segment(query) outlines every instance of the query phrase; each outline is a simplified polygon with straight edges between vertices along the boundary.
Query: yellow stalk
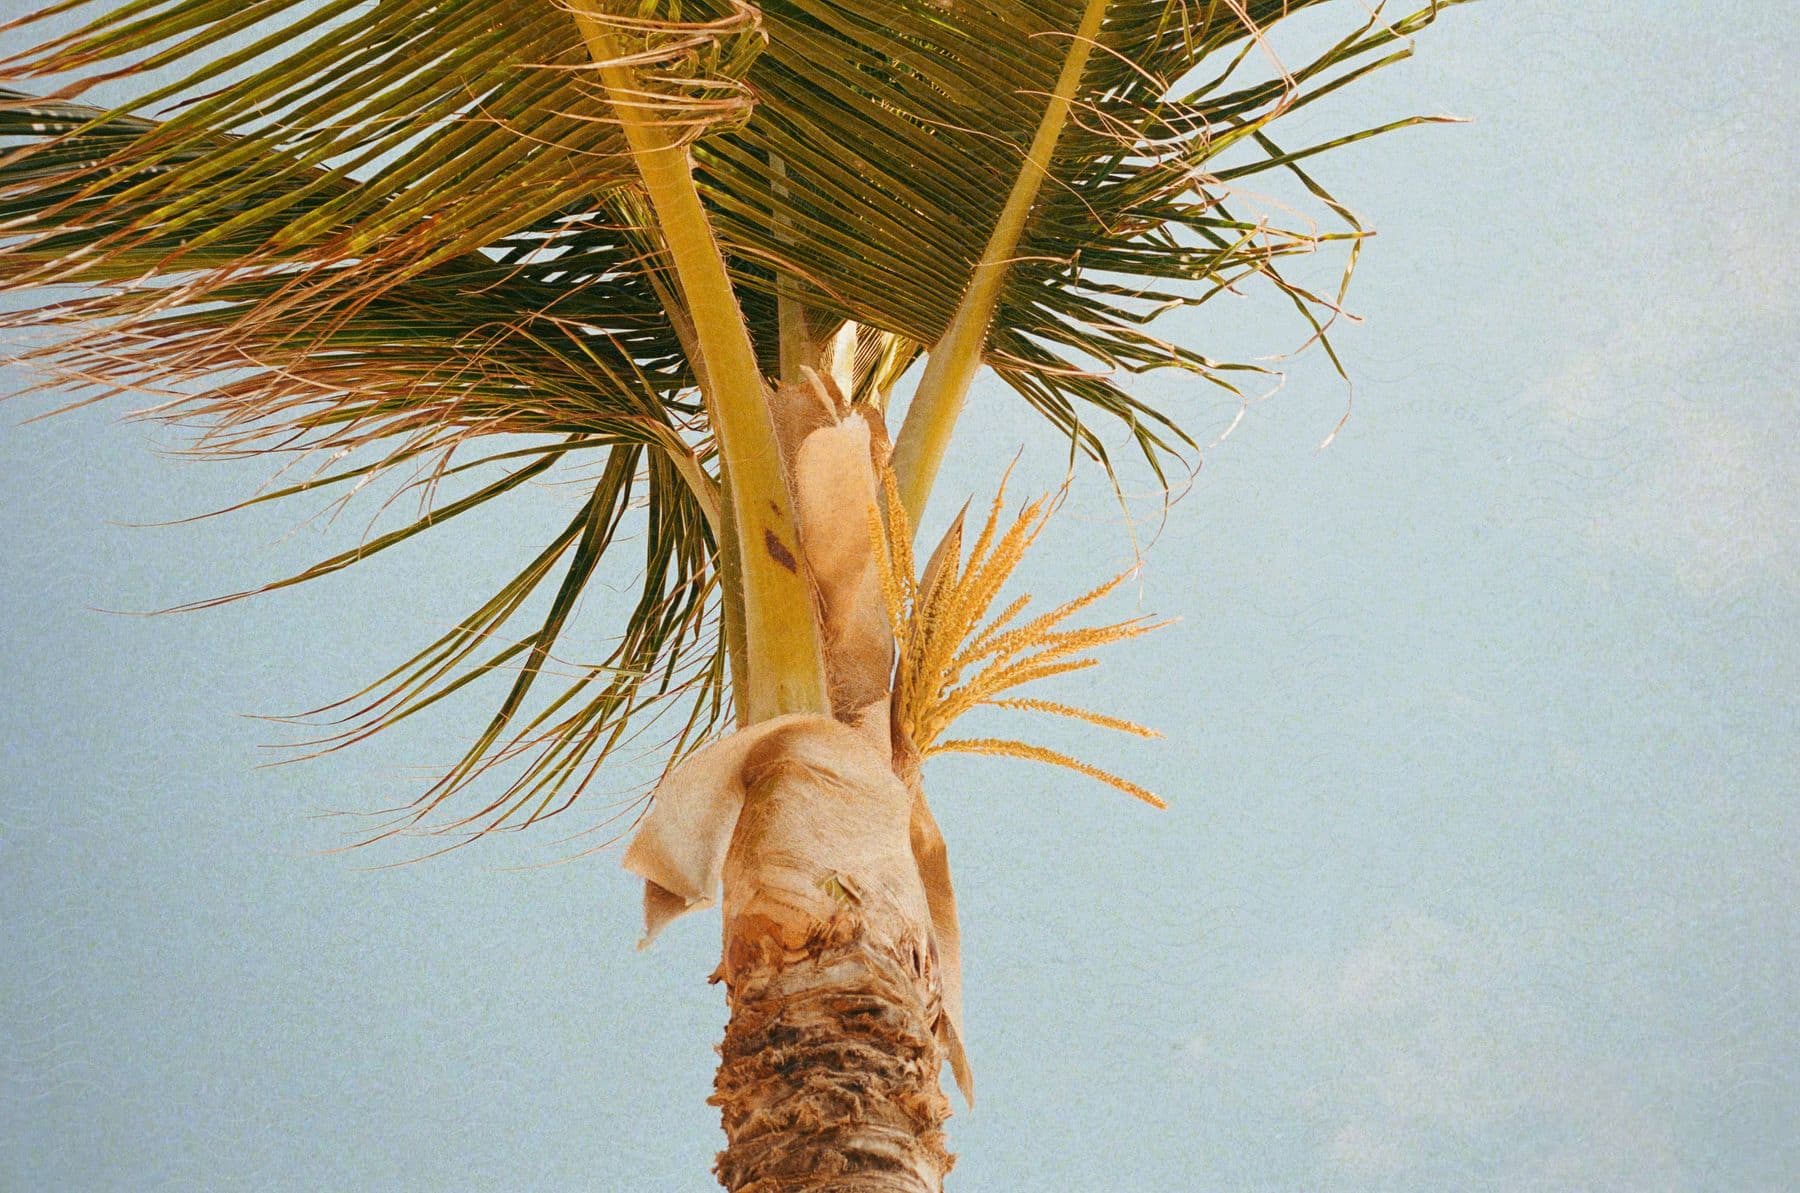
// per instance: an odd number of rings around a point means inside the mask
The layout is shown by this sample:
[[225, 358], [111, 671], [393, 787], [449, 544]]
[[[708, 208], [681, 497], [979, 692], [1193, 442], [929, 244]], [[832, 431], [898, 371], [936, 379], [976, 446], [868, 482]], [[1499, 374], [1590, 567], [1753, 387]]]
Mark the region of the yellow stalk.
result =
[[939, 753], [958, 752], [1023, 759], [1062, 767], [1095, 779], [1159, 809], [1167, 809], [1166, 802], [1140, 785], [1066, 754], [1041, 746], [1012, 739], [957, 739], [941, 742], [924, 753], [926, 757]]
[[[721, 622], [735, 700], [734, 715], [736, 727], [742, 729], [749, 725], [750, 715], [747, 699], [750, 669], [746, 639], [745, 594], [739, 537], [734, 509], [730, 502], [724, 502], [721, 509], [720, 526], [715, 535], [718, 569], [722, 587]], [[725, 491], [730, 491], [730, 478], [726, 467], [720, 463], [720, 484]]]
[[694, 180], [687, 148], [659, 121], [611, 29], [594, 14], [576, 9], [572, 14], [595, 62], [641, 176], [674, 271], [702, 359], [703, 393], [728, 480], [729, 519], [737, 530], [737, 563], [743, 580], [745, 675], [738, 676], [740, 707], [752, 722], [792, 712], [829, 712], [821, 650], [809, 585], [799, 569], [799, 545], [764, 387], [746, 325]]
[[981, 364], [992, 318], [1032, 207], [1042, 185], [1108, 6], [1107, 0], [1089, 0], [1025, 160], [950, 325], [933, 348], [896, 443], [893, 462], [903, 505], [916, 531], [970, 385]]
[[996, 699], [989, 702], [996, 707], [1018, 710], [1040, 712], [1082, 721], [1090, 724], [1147, 739], [1159, 739], [1163, 736], [1160, 732], [1128, 720], [1057, 702], [1029, 698]]

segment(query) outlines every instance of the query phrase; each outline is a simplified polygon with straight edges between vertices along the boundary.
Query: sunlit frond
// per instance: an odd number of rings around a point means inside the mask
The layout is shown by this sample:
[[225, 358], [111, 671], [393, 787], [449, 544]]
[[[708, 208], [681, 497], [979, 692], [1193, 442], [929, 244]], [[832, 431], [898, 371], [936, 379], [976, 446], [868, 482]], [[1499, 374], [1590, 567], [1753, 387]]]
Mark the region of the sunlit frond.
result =
[[[318, 711], [327, 735], [300, 748], [308, 754], [344, 747], [500, 676], [501, 707], [461, 761], [391, 828], [471, 835], [541, 819], [578, 794], [607, 750], [662, 718], [678, 752], [699, 742], [730, 708], [716, 619], [720, 596], [714, 553], [717, 481], [708, 471], [711, 448], [682, 341], [648, 273], [635, 268], [645, 246], [629, 229], [585, 240], [581, 253], [552, 252], [557, 226], [501, 237], [486, 251], [457, 257], [368, 293], [320, 287], [285, 320], [263, 317], [290, 287], [290, 270], [240, 266], [241, 244], [228, 241], [186, 254], [153, 223], [137, 249], [95, 255], [90, 289], [4, 319], [60, 334], [24, 357], [85, 401], [137, 390], [162, 396], [149, 413], [191, 429], [198, 454], [275, 459], [288, 479], [232, 508], [317, 493], [338, 509], [354, 495], [385, 491], [384, 475], [421, 498], [421, 514], [283, 579], [186, 607], [209, 606], [327, 576], [486, 508], [547, 477], [600, 473], [583, 513], [474, 613], [355, 697]], [[644, 537], [639, 600], [611, 653], [539, 699], [572, 608], [623, 527]], [[64, 101], [0, 109], [0, 134], [58, 136], [71, 159], [156, 136], [159, 125]], [[132, 211], [101, 198], [62, 209], [58, 235], [19, 240], [0, 259], [0, 282], [27, 283], [32, 270], [130, 222]], [[502, 802], [473, 812], [449, 810], [448, 797], [497, 767], [510, 775]], [[0, 159], [0, 190], [24, 210], [42, 158]], [[631, 211], [624, 205], [563, 221], [590, 228]], [[552, 603], [529, 629], [513, 625], [540, 592]], [[275, 193], [290, 183], [266, 169], [253, 180]], [[130, 285], [146, 269], [152, 283]]]
[[[1354, 246], [1365, 231], [1322, 189], [1316, 214], [1254, 210], [1242, 193], [1246, 181], [1366, 136], [1417, 122], [1408, 118], [1283, 153], [1265, 139], [1291, 114], [1411, 52], [1407, 40], [1450, 5], [1438, 2], [1393, 15], [1361, 9], [1353, 32], [1295, 64], [1273, 65], [1270, 39], [1279, 23], [1326, 0], [1112, 0], [1087, 65], [1071, 126], [1063, 135], [1009, 271], [987, 346], [987, 361], [1043, 415], [1102, 460], [1105, 447], [1090, 425], [1097, 414], [1121, 421], [1152, 464], [1193, 444], [1180, 428], [1188, 410], [1153, 408], [1124, 390], [1119, 374], [1171, 367], [1235, 393], [1238, 377], [1267, 367], [1234, 364], [1156, 335], [1150, 325], [1161, 311], [1205, 302], [1235, 284], [1261, 279], [1298, 304], [1301, 336], [1312, 336], [1335, 318], [1335, 300], [1286, 281], [1283, 263], [1333, 245]], [[726, 238], [806, 279], [824, 308], [922, 344], [934, 344], [947, 326], [1018, 173], [1085, 6], [1083, 0], [1016, 0], [974, 5], [925, 0], [770, 0], [762, 6], [770, 45], [752, 72], [759, 106], [743, 130], [704, 142], [697, 160]], [[747, 284], [774, 286], [778, 273], [747, 272]], [[782, 187], [769, 186], [767, 161], [782, 163]]]

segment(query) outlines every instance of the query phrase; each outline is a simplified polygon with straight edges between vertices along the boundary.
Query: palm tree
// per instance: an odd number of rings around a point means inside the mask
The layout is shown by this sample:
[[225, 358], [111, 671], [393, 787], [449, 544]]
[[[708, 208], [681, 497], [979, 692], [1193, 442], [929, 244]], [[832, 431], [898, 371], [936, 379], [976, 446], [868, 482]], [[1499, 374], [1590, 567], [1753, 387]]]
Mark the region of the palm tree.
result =
[[[1361, 17], [1297, 67], [1272, 57], [1268, 30], [1318, 0], [393, 0], [129, 0], [77, 24], [67, 1], [3, 27], [26, 45], [0, 58], [0, 105], [0, 286], [29, 295], [12, 323], [56, 330], [27, 355], [85, 401], [149, 391], [205, 452], [285, 459], [284, 479], [245, 504], [317, 494], [344, 501], [384, 478], [443, 496], [416, 519], [256, 592], [333, 573], [557, 471], [583, 479], [581, 509], [519, 574], [448, 632], [323, 716], [322, 750], [347, 746], [489, 678], [504, 695], [464, 757], [373, 837], [435, 831], [453, 846], [553, 817], [578, 797], [611, 752], [653, 723], [668, 730], [668, 766], [625, 857], [645, 881], [646, 927], [719, 899], [730, 1016], [714, 1098], [729, 1141], [715, 1171], [729, 1189], [940, 1189], [945, 1170], [943, 1064], [971, 1092], [960, 1036], [957, 922], [944, 845], [923, 794], [921, 760], [944, 749], [1017, 754], [1083, 771], [1154, 802], [1148, 792], [1070, 757], [1012, 740], [943, 738], [956, 716], [983, 703], [1142, 732], [1107, 715], [1006, 692], [1091, 663], [1090, 650], [1153, 625], [1069, 626], [1117, 580], [1035, 618], [997, 597], [1055, 502], [1039, 499], [1009, 522], [998, 497], [966, 548], [960, 516], [918, 569], [911, 545], [973, 378], [987, 366], [1110, 475], [1108, 419], [1159, 478], [1197, 446], [1172, 412], [1150, 408], [1120, 385], [1125, 375], [1172, 368], [1231, 392], [1250, 370], [1157, 337], [1155, 316], [1250, 281], [1276, 287], [1324, 349], [1342, 294], [1291, 282], [1285, 260], [1340, 241], [1347, 275], [1366, 232], [1301, 163], [1417, 117], [1291, 149], [1274, 140], [1284, 117], [1400, 58], [1445, 4]], [[580, 597], [627, 539], [640, 531], [639, 596], [608, 657], [551, 686], [553, 651]], [[1317, 217], [1249, 215], [1242, 180], [1283, 173], [1318, 204]]]

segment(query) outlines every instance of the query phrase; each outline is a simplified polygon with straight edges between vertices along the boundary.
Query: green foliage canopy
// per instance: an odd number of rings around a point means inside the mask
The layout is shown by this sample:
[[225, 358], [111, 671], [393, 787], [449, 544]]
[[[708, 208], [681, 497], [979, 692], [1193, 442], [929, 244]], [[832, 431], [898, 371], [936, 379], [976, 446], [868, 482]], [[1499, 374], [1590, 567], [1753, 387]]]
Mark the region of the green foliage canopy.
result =
[[[676, 707], [675, 752], [701, 739], [730, 706], [720, 619], [718, 451], [698, 395], [693, 336], [609, 99], [569, 9], [552, 0], [129, 0], [1, 60], [0, 286], [45, 297], [10, 319], [61, 331], [34, 359], [98, 398], [134, 389], [168, 395], [155, 412], [195, 427], [199, 449], [230, 455], [268, 453], [322, 462], [312, 475], [252, 500], [359, 490], [381, 473], [434, 489], [451, 478], [499, 476], [387, 533], [263, 590], [330, 573], [504, 496], [559, 464], [581, 463], [598, 476], [578, 515], [507, 586], [451, 630], [339, 707], [324, 749], [364, 738], [494, 672], [513, 671], [499, 709], [466, 756], [396, 824], [412, 827], [491, 764], [521, 761], [497, 798], [440, 826], [466, 833], [521, 826], [566, 806], [609, 752], [645, 719]], [[901, 375], [949, 326], [1033, 139], [1086, 7], [1080, 0], [666, 0], [607, 17], [629, 46], [645, 104], [685, 140], [763, 371], [779, 373], [783, 301], [803, 306], [811, 328], [856, 327], [855, 400], [884, 409]], [[1287, 281], [1281, 263], [1340, 239], [1353, 259], [1364, 230], [1300, 165], [1312, 155], [1427, 118], [1412, 117], [1289, 150], [1275, 140], [1284, 117], [1410, 53], [1408, 40], [1448, 5], [1367, 15], [1304, 65], [1270, 67], [1270, 29], [1322, 0], [1112, 0], [1007, 273], [985, 342], [984, 361], [1078, 448], [1111, 468], [1096, 418], [1117, 420], [1154, 470], [1193, 446], [1176, 411], [1153, 409], [1125, 389], [1124, 375], [1171, 367], [1229, 389], [1239, 369], [1154, 334], [1154, 317], [1254, 278], [1273, 286], [1322, 334], [1342, 299]], [[644, 518], [638, 599], [615, 648], [535, 706], [527, 703], [579, 597], [634, 517]], [[1236, 183], [1271, 170], [1296, 176], [1335, 226], [1288, 228], [1237, 213]], [[90, 0], [70, 0], [4, 27], [9, 39], [87, 12]], [[137, 91], [122, 107], [86, 102], [98, 84]]]

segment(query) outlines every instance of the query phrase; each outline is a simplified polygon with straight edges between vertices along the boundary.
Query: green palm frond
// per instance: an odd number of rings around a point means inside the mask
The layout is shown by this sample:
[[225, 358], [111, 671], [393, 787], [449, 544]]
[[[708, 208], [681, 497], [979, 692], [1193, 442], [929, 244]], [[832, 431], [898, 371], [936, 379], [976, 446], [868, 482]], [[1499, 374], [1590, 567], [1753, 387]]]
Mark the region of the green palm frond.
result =
[[[199, 64], [185, 80], [151, 92], [144, 104], [189, 95], [230, 68], [292, 44], [285, 56], [186, 105], [137, 146], [73, 167], [61, 185], [76, 206], [104, 197], [120, 230], [101, 241], [102, 255], [149, 252], [148, 227], [191, 262], [229, 245], [238, 263], [275, 259], [334, 266], [356, 260], [355, 286], [386, 285], [529, 229], [582, 252], [583, 233], [609, 239], [608, 220], [570, 221], [631, 180], [630, 165], [567, 10], [546, 0], [387, 0], [352, 21], [361, 4], [282, 0], [227, 6], [213, 0], [128, 5], [44, 46], [0, 61], [0, 77], [126, 72], [184, 62]], [[697, 146], [699, 179], [745, 286], [774, 292], [785, 274], [803, 279], [813, 306], [925, 345], [943, 332], [1021, 163], [1084, 7], [1076, 0], [1015, 0], [972, 7], [933, 0], [768, 0], [755, 22], [741, 3], [691, 1], [675, 11], [716, 50], [685, 77], [748, 87], [753, 114]], [[1279, 261], [1361, 233], [1352, 221], [1335, 234], [1232, 215], [1231, 184], [1412, 119], [1282, 153], [1261, 136], [1294, 110], [1409, 52], [1404, 39], [1434, 19], [1445, 0], [1388, 20], [1379, 12], [1306, 64], [1245, 82], [1252, 49], [1279, 20], [1326, 0], [1113, 0], [1083, 77], [1077, 106], [1009, 272], [988, 359], [1031, 403], [1100, 452], [1078, 417], [1093, 408], [1125, 420], [1151, 460], [1185, 442], [1170, 413], [1148, 410], [1094, 370], [1176, 367], [1229, 386], [1227, 367], [1149, 333], [1145, 321], [1170, 305], [1200, 302], [1237, 279], [1260, 274], [1280, 285]], [[274, 30], [248, 50], [225, 52], [226, 36], [265, 25]], [[1329, 322], [1329, 300], [1292, 289], [1304, 311]]]
[[[153, 224], [132, 249], [100, 257], [86, 279], [107, 284], [6, 318], [68, 332], [25, 357], [94, 399], [133, 389], [165, 394], [153, 414], [194, 428], [195, 450], [214, 455], [292, 457], [289, 468], [325, 461], [315, 475], [253, 497], [242, 506], [313, 493], [357, 493], [384, 473], [417, 474], [402, 487], [424, 491], [504, 470], [461, 497], [435, 499], [421, 516], [283, 579], [187, 607], [205, 607], [325, 577], [493, 503], [562, 465], [604, 462], [584, 514], [469, 617], [349, 701], [318, 711], [332, 719], [327, 735], [306, 748], [332, 750], [399, 722], [494, 674], [512, 674], [499, 711], [462, 760], [415, 805], [405, 827], [477, 832], [543, 816], [505, 805], [433, 825], [424, 816], [490, 767], [516, 761], [508, 800], [535, 792], [546, 773], [560, 780], [673, 704], [678, 748], [696, 744], [729, 709], [716, 623], [719, 596], [714, 557], [715, 482], [706, 469], [711, 452], [683, 345], [646, 273], [630, 268], [645, 246], [627, 231], [587, 244], [572, 259], [549, 259], [540, 249], [549, 233], [534, 227], [370, 293], [322, 289], [307, 298], [300, 328], [261, 315], [291, 282], [282, 267], [237, 269], [239, 245], [171, 257], [175, 242]], [[644, 535], [639, 597], [624, 633], [604, 660], [587, 666], [539, 711], [529, 705], [574, 605], [625, 522]], [[0, 258], [0, 279], [23, 285], [41, 264], [131, 224], [104, 196], [67, 206], [65, 188], [32, 192], [46, 162], [24, 154], [0, 165], [0, 190], [25, 212], [55, 210], [59, 230]], [[13, 101], [0, 115], [0, 135], [36, 132], [68, 160], [92, 160], [95, 139], [110, 147], [155, 134], [152, 121], [115, 118], [82, 104]], [[538, 592], [550, 593], [551, 610], [527, 632], [510, 628]], [[464, 459], [477, 442], [495, 434], [511, 446]], [[256, 180], [274, 194], [293, 182], [264, 170]], [[158, 283], [120, 285], [161, 261]]]
[[[328, 730], [304, 749], [314, 753], [338, 750], [401, 722], [489, 675], [511, 674], [501, 705], [463, 755], [445, 774], [369, 839], [420, 831], [452, 836], [459, 845], [491, 832], [526, 827], [568, 808], [614, 749], [667, 714], [675, 721], [666, 743], [676, 760], [701, 741], [729, 712], [723, 645], [718, 638], [718, 597], [710, 534], [685, 483], [665, 461], [640, 467], [639, 448], [614, 449], [587, 503], [557, 538], [495, 596], [433, 643], [352, 697], [297, 719]], [[638, 502], [647, 506], [639, 597], [622, 634], [604, 660], [559, 666], [568, 673], [542, 706], [531, 712], [526, 700], [552, 670], [551, 649], [563, 634], [574, 608]], [[496, 795], [479, 809], [432, 818], [452, 797], [495, 769], [509, 773]], [[540, 588], [551, 593], [549, 609], [521, 638], [506, 629]]]
[[[389, 0], [372, 8], [360, 0], [175, 1], [117, 6], [68, 35], [0, 61], [0, 77], [19, 80], [79, 74], [89, 80], [185, 66], [186, 76], [138, 98], [135, 108], [180, 101], [169, 117], [97, 158], [67, 166], [64, 185], [76, 203], [103, 196], [120, 228], [102, 246], [128, 250], [152, 232], [182, 238], [178, 261], [232, 240], [245, 264], [277, 260], [327, 267], [356, 259], [358, 280], [396, 280], [472, 251], [626, 180], [617, 131], [593, 82], [566, 12], [536, 0]], [[273, 54], [280, 56], [233, 79], [232, 71]], [[59, 98], [75, 98], [88, 88], [79, 82], [61, 89]], [[571, 189], [571, 161], [582, 161], [581, 186]], [[252, 30], [260, 36], [238, 49], [229, 39]], [[118, 112], [97, 118], [116, 127]]]
[[[1124, 420], [1150, 460], [1185, 443], [1172, 412], [1153, 412], [1095, 370], [1176, 367], [1229, 387], [1230, 368], [1150, 334], [1144, 323], [1168, 305], [1196, 303], [1247, 275], [1280, 279], [1280, 261], [1361, 232], [1352, 223], [1335, 233], [1235, 217], [1231, 184], [1306, 156], [1259, 151], [1253, 135], [1363, 73], [1407, 55], [1403, 39], [1434, 19], [1440, 3], [1386, 22], [1378, 15], [1289, 75], [1245, 83], [1247, 51], [1278, 21], [1323, 0], [1257, 0], [1249, 3], [1113, 0], [1081, 82], [1077, 103], [1017, 249], [994, 320], [987, 359], [1031, 403], [1098, 456], [1104, 449], [1084, 421], [1094, 411]], [[743, 129], [703, 142], [696, 157], [725, 238], [762, 259], [790, 261], [826, 309], [923, 344], [934, 343], [947, 326], [1022, 163], [1085, 7], [1079, 0], [1008, 0], [976, 6], [925, 0], [784, 0], [763, 5], [770, 44], [751, 75], [759, 106]], [[770, 186], [767, 161], [782, 163], [782, 187]], [[1328, 320], [1326, 304], [1307, 298], [1303, 304]]]

